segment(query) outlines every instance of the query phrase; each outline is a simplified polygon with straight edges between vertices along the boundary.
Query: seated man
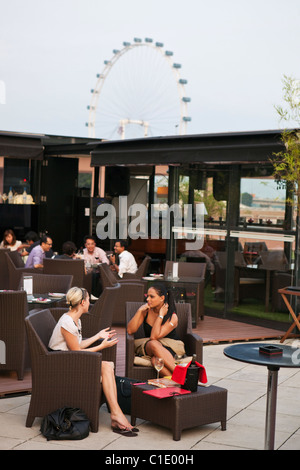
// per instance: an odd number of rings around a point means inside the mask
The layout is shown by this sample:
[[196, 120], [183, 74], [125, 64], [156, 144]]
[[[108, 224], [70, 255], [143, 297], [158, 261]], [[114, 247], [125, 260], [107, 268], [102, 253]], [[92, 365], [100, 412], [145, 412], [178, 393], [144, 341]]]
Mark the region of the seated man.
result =
[[46, 235], [43, 235], [40, 241], [40, 244], [34, 247], [29, 254], [27, 261], [25, 265], [26, 268], [42, 268], [43, 266], [43, 259], [45, 258], [47, 251], [48, 253], [52, 246], [52, 239]]
[[116, 240], [114, 247], [115, 254], [118, 255], [119, 263], [117, 266], [116, 261], [116, 255], [110, 257], [110, 261], [112, 265], [111, 268], [114, 271], [118, 273], [119, 277], [122, 278], [124, 273], [130, 273], [135, 274], [138, 268], [133, 255], [126, 250], [128, 246], [127, 241], [123, 240]]
[[[36, 236], [31, 234], [35, 234], [35, 232], [30, 232], [31, 235], [29, 236], [31, 237], [29, 240], [28, 247], [26, 250], [27, 253], [25, 255], [27, 256], [35, 247], [40, 245], [41, 244], [41, 240], [36, 233]], [[46, 257], [48, 258], [52, 258], [54, 254], [52, 248], [50, 248], [46, 253]], [[43, 236], [47, 235], [47, 233], [44, 233], [42, 236], [43, 239]], [[29, 237], [27, 233], [25, 237]], [[27, 238], [24, 239], [27, 240]]]
[[84, 259], [86, 262], [90, 263], [90, 265], [94, 264], [103, 263], [109, 264], [109, 261], [104, 250], [96, 246], [96, 241], [94, 237], [92, 236], [86, 236], [84, 240], [85, 242], [85, 247], [83, 251]]
[[24, 250], [21, 253], [22, 256], [28, 256], [32, 246], [35, 243], [39, 241], [39, 239], [37, 233], [33, 231], [29, 231], [25, 236], [25, 242], [23, 245]]

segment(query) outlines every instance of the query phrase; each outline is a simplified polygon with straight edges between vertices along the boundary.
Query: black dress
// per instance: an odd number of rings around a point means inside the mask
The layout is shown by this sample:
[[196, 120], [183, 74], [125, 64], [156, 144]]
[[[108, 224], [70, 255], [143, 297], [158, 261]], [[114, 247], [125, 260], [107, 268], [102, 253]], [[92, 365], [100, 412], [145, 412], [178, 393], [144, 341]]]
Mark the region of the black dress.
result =
[[[148, 311], [143, 322], [144, 334], [145, 332], [145, 338], [150, 338], [152, 330], [152, 327], [149, 323], [148, 325], [147, 321]], [[176, 333], [176, 329], [175, 327], [169, 334], [164, 337], [167, 338], [171, 338], [169, 339], [179, 340], [179, 339]], [[170, 347], [162, 346], [166, 348], [174, 357], [175, 353]], [[146, 347], [146, 343], [145, 346], [143, 347]]]

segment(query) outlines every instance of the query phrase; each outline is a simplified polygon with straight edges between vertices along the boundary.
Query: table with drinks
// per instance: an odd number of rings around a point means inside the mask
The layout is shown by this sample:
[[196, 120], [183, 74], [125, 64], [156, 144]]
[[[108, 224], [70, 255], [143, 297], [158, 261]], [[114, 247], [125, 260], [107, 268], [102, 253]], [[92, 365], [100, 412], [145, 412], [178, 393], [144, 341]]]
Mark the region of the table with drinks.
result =
[[29, 312], [37, 308], [42, 308], [55, 307], [59, 306], [60, 303], [65, 300], [65, 294], [61, 293], [36, 293], [38, 294], [31, 295], [27, 295], [27, 299], [28, 309]]
[[33, 279], [31, 275], [27, 275], [23, 277], [23, 284], [22, 288], [27, 294], [27, 298], [28, 310], [29, 312], [37, 308], [44, 308], [56, 306], [60, 304], [65, 301], [65, 293], [47, 292], [49, 293], [37, 293], [33, 294]]
[[172, 430], [173, 440], [177, 441], [181, 439], [181, 432], [185, 429], [189, 429], [198, 426], [214, 423], [220, 421], [222, 431], [226, 431], [227, 403], [227, 390], [223, 388], [212, 385], [208, 386], [197, 386], [197, 391], [188, 393], [174, 393], [174, 390], [168, 395], [168, 387], [163, 398], [159, 398], [148, 393], [150, 390], [155, 391], [156, 387], [147, 383], [139, 383], [132, 386], [131, 405], [131, 424], [136, 425], [136, 418], [143, 419]]

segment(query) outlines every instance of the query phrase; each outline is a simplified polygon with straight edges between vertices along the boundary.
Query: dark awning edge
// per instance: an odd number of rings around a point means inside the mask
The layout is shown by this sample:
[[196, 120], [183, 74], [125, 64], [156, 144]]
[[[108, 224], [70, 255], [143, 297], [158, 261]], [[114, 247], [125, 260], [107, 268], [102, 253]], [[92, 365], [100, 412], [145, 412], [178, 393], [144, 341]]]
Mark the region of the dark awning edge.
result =
[[91, 151], [91, 166], [128, 165], [174, 165], [190, 163], [198, 163], [206, 165], [230, 163], [231, 164], [260, 163], [268, 163], [274, 152], [278, 152], [284, 148], [281, 139], [281, 131], [276, 131], [265, 131], [237, 133], [183, 136], [178, 136], [163, 138], [146, 138], [133, 140], [115, 141], [107, 141], [99, 143], [95, 149]]
[[44, 147], [42, 143], [41, 138], [23, 137], [22, 135], [10, 136], [4, 135], [0, 135], [0, 156], [5, 157], [25, 159], [43, 160], [44, 154]]

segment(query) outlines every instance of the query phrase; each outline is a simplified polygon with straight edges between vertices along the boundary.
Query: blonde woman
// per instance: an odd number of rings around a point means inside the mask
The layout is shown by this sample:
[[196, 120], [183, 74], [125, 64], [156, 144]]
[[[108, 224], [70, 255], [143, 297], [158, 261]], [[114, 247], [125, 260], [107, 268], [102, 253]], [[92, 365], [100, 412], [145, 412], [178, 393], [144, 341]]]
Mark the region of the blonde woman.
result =
[[[90, 305], [88, 292], [84, 288], [73, 287], [67, 293], [66, 297], [67, 301], [70, 305], [69, 312], [62, 315], [54, 329], [49, 342], [49, 348], [52, 350], [60, 350], [87, 351], [96, 352], [115, 345], [118, 341], [115, 330], [111, 330], [108, 328], [102, 330], [92, 337], [87, 339], [82, 340], [80, 317], [88, 311]], [[113, 367], [113, 362], [102, 361], [102, 370], [101, 375], [103, 390], [110, 408], [112, 431], [128, 437], [137, 436], [138, 429], [132, 427], [123, 413], [118, 403], [116, 385]], [[104, 339], [98, 346], [90, 346], [96, 341], [100, 339]]]

